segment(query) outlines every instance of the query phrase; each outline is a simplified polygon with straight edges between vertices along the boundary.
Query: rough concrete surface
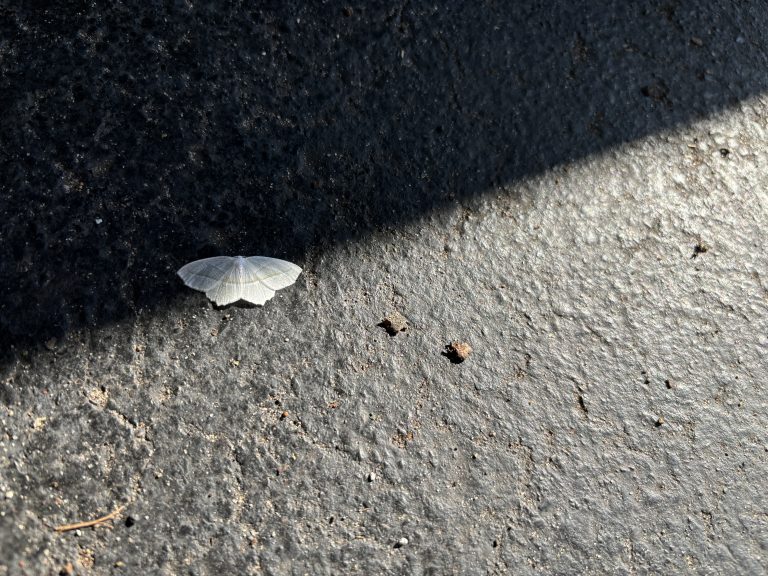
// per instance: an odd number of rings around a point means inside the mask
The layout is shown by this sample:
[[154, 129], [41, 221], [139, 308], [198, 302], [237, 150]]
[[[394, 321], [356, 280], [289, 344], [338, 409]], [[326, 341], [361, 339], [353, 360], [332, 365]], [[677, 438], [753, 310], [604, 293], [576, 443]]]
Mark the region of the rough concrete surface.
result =
[[[763, 1], [333, 3], [169, 2], [26, 2], [0, 3], [0, 574], [759, 574], [768, 571], [768, 254], [768, 12]], [[265, 255], [293, 260], [305, 269], [299, 280], [261, 308], [239, 305], [218, 309], [174, 276], [181, 264], [213, 254]], [[55, 526], [98, 518], [122, 506], [120, 514], [99, 526], [56, 533]], [[472, 354], [457, 364], [443, 354], [452, 341], [471, 345]], [[379, 323], [398, 312], [408, 325], [392, 337]]]

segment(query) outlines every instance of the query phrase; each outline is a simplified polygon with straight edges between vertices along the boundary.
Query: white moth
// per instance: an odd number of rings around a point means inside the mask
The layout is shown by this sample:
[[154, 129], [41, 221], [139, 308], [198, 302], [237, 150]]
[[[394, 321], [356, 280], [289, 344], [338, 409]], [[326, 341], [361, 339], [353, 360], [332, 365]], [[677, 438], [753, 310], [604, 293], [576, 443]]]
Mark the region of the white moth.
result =
[[299, 266], [283, 260], [261, 256], [243, 257], [218, 256], [191, 262], [179, 269], [178, 274], [188, 287], [205, 292], [206, 296], [220, 307], [242, 300], [261, 306], [275, 295], [275, 291], [289, 286], [295, 282], [302, 270]]

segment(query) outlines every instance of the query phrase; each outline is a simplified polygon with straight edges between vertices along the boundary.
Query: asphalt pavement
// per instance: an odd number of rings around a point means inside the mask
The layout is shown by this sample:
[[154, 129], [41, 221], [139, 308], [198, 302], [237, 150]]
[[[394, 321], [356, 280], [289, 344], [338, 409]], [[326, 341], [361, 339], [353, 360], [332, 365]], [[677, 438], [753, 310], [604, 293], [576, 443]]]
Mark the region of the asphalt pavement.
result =
[[[768, 574], [768, 96], [768, 9], [759, 0], [382, 3], [97, 2], [33, 0], [0, 5], [0, 574]], [[182, 284], [175, 271], [189, 261], [215, 255], [270, 256], [296, 262], [304, 272], [263, 307], [237, 304], [221, 308]]]

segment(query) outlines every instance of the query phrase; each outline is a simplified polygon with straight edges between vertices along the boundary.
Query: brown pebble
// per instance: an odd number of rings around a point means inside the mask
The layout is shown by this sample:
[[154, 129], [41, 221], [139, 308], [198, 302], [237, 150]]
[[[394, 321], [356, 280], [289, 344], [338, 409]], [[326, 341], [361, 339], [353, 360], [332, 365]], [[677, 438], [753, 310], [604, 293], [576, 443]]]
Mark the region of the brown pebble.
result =
[[468, 343], [464, 342], [455, 341], [445, 346], [446, 349], [444, 353], [453, 363], [460, 363], [467, 359], [472, 352], [472, 348]]
[[402, 315], [395, 311], [379, 323], [378, 326], [384, 328], [390, 336], [394, 336], [400, 332], [405, 332], [408, 328], [408, 320]]
[[661, 427], [665, 422], [665, 420], [663, 416], [659, 416], [655, 424], [656, 427]]

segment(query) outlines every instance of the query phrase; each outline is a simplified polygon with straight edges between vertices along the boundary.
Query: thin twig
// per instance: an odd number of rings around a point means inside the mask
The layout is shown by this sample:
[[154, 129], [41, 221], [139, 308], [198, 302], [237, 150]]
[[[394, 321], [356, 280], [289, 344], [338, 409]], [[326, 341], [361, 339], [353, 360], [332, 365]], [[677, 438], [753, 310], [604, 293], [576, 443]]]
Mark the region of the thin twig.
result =
[[125, 506], [120, 506], [112, 512], [102, 517], [92, 520], [58, 526], [54, 528], [55, 531], [60, 532], [65, 532], [77, 529], [89, 527], [98, 525], [115, 518], [119, 514], [125, 509]]

